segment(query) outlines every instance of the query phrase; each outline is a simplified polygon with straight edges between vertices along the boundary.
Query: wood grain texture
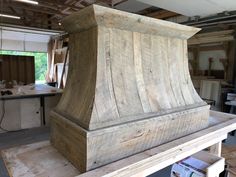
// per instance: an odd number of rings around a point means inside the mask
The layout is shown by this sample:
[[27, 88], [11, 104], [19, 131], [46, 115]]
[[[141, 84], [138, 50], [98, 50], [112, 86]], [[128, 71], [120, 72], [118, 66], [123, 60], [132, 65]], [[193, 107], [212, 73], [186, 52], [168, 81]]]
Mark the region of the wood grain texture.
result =
[[[226, 138], [228, 132], [236, 129], [236, 115], [210, 111], [209, 126], [205, 129], [164, 144], [133, 155], [120, 160], [82, 174], [73, 170], [71, 164], [65, 159], [47, 142], [42, 142], [26, 145], [28, 146], [18, 146], [10, 149], [6, 149], [2, 152], [6, 166], [11, 174], [16, 174], [14, 177], [25, 174], [30, 174], [25, 171], [22, 174], [22, 169], [26, 168], [37, 176], [38, 172], [46, 171], [51, 172], [49, 176], [64, 175], [64, 177], [70, 176], [71, 172], [75, 172], [75, 175], [80, 175], [77, 177], [108, 177], [141, 176], [147, 176], [155, 172], [206, 148], [211, 146], [221, 141]], [[235, 147], [228, 147], [227, 149], [223, 147], [223, 156], [226, 158], [226, 162], [231, 165], [235, 163]], [[24, 136], [30, 133], [30, 137], [24, 139], [28, 142], [29, 139], [32, 139], [32, 132], [36, 138], [39, 133], [38, 131], [36, 135], [32, 130], [27, 133], [20, 133]], [[18, 137], [18, 140], [22, 138], [17, 131], [16, 135], [10, 135], [12, 140], [14, 140], [10, 145], [15, 144], [15, 140], [14, 138]], [[7, 143], [9, 147], [9, 140], [3, 135], [0, 139], [6, 142], [2, 145], [5, 147]], [[46, 168], [41, 164], [49, 164]], [[56, 164], [69, 164], [67, 165], [62, 165], [56, 166]], [[35, 168], [30, 168], [33, 166], [27, 164], [33, 164]], [[40, 136], [45, 133], [40, 132]], [[38, 169], [38, 171], [33, 171], [34, 169]], [[27, 157], [27, 161], [23, 157]], [[36, 156], [38, 160], [34, 160]], [[0, 147], [1, 149], [1, 142]]]
[[188, 40], [188, 44], [191, 45], [203, 44], [214, 43], [220, 42], [233, 41], [234, 39], [234, 30], [224, 30], [222, 31], [211, 32], [205, 33], [201, 33], [196, 35], [192, 37]]
[[[208, 125], [209, 107], [197, 94], [191, 81], [188, 69], [187, 48], [187, 38], [196, 33], [199, 29], [184, 26], [118, 11], [94, 5], [65, 19], [63, 24], [70, 33], [70, 60], [67, 84], [61, 99], [52, 116], [52, 132], [51, 141], [54, 146], [82, 171], [86, 171], [145, 150], [204, 128]], [[87, 20], [84, 22], [85, 14]]]
[[228, 167], [227, 166], [227, 170], [229, 173], [228, 177], [235, 177], [236, 173], [236, 149], [235, 145], [223, 145], [222, 150], [222, 155], [225, 159], [226, 163]]
[[[196, 107], [206, 105], [200, 98], [193, 87], [188, 71], [186, 44], [185, 40], [167, 37], [145, 34], [117, 29], [101, 27], [92, 27], [92, 29], [71, 35], [71, 62], [67, 86], [60, 102], [57, 107], [57, 111], [66, 116], [86, 129], [94, 130], [95, 129], [145, 118], [150, 114], [155, 115], [164, 114], [168, 112], [172, 112], [176, 108], [183, 111], [187, 106]], [[75, 89], [78, 92], [70, 92]], [[94, 53], [87, 51], [94, 50]]]
[[[84, 172], [109, 163], [131, 155], [145, 150], [159, 145], [199, 130], [207, 127], [205, 117], [208, 117], [208, 113], [202, 114], [205, 110], [205, 107], [196, 108], [174, 113], [131, 122], [123, 124], [91, 131], [86, 130], [65, 118], [59, 115], [54, 112], [51, 116], [51, 123], [52, 127], [51, 140], [52, 144], [79, 169]], [[190, 125], [197, 120], [198, 122], [194, 127], [190, 126]]]
[[175, 37], [183, 39], [188, 39], [200, 30], [199, 28], [195, 28], [182, 25], [162, 20], [152, 18], [135, 14], [104, 7], [97, 5], [92, 5], [79, 11], [63, 19], [63, 24], [68, 32], [72, 33], [89, 29], [95, 26], [103, 26], [109, 28], [118, 28], [118, 29], [150, 34], [166, 36]]
[[[27, 145], [23, 145], [19, 147], [10, 148], [10, 149], [2, 151], [3, 159], [7, 162], [9, 162], [5, 164], [9, 167], [8, 170], [10, 177], [40, 177], [44, 176], [57, 177], [73, 177], [79, 174], [78, 170], [72, 165], [61, 155], [52, 147], [48, 141], [43, 141], [33, 144]], [[19, 168], [16, 171], [15, 168]]]

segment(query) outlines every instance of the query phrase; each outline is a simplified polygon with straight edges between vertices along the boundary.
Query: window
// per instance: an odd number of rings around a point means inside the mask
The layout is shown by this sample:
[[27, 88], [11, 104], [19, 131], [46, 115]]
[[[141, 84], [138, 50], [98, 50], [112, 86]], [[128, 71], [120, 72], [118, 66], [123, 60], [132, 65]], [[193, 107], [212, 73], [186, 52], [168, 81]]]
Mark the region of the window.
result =
[[44, 83], [45, 81], [45, 77], [47, 69], [47, 53], [39, 52], [28, 52], [12, 51], [4, 50], [0, 50], [0, 54], [11, 55], [19, 55], [30, 56], [34, 56], [35, 58], [35, 77], [36, 83]]

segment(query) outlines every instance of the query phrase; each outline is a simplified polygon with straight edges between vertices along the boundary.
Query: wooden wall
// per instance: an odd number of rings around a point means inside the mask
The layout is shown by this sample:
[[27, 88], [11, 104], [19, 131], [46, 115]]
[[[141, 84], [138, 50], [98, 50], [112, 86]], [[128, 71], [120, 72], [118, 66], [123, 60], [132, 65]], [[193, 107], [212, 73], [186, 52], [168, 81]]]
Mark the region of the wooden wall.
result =
[[34, 56], [25, 56], [5, 55], [0, 55], [0, 80], [12, 81], [15, 80], [18, 82], [23, 82], [24, 84], [28, 84], [36, 82], [35, 81], [35, 71]]

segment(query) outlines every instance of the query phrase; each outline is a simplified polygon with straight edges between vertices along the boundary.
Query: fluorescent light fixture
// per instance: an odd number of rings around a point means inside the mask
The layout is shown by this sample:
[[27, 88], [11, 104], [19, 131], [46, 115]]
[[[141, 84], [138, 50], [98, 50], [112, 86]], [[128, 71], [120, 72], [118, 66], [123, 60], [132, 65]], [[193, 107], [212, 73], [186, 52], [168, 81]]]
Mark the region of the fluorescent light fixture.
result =
[[27, 0], [14, 0], [16, 1], [26, 3], [37, 5], [38, 5], [38, 2], [37, 1]]
[[22, 18], [18, 16], [3, 14], [0, 14], [0, 17], [11, 18], [18, 19]]

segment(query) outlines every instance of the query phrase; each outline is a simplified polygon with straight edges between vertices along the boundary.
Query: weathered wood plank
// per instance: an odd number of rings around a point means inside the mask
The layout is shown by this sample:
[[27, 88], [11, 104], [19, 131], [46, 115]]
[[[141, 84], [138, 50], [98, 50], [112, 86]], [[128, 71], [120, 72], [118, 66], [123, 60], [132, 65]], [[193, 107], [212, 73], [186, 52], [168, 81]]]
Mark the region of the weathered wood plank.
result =
[[[86, 171], [125, 157], [144, 150], [167, 142], [190, 133], [195, 132], [200, 129], [206, 127], [205, 121], [204, 117], [208, 117], [208, 115], [204, 107], [200, 107], [183, 111], [150, 118], [119, 125], [96, 130], [88, 131], [78, 126], [74, 123], [54, 113], [51, 118], [53, 127], [51, 136], [52, 144], [78, 168], [82, 171]], [[193, 127], [191, 125], [194, 121], [198, 121], [198, 124]], [[176, 127], [181, 127], [181, 129], [176, 129]], [[67, 148], [71, 148], [69, 152]], [[87, 156], [83, 156], [85, 152]], [[207, 115], [203, 115], [203, 113], [207, 114]]]
[[[43, 142], [16, 147], [4, 150], [2, 152], [6, 166], [11, 174], [16, 174], [12, 177], [18, 177], [20, 174], [24, 176], [32, 173], [36, 176], [41, 173], [47, 171], [50, 176], [57, 176], [69, 177], [72, 172], [80, 177], [86, 177], [117, 176], [115, 177], [138, 175], [144, 176], [152, 173], [201, 150], [220, 142], [222, 139], [226, 138], [227, 133], [235, 129], [236, 129], [236, 116], [234, 115], [211, 111], [209, 119], [210, 124], [207, 128], [198, 132], [183, 137], [159, 146], [123, 159], [85, 173], [79, 175], [78, 171], [74, 170], [74, 167], [53, 148], [50, 146], [49, 142]], [[227, 149], [227, 154], [224, 148], [223, 153], [226, 159], [229, 159], [228, 163], [233, 162], [231, 149]], [[38, 168], [38, 172], [34, 170]], [[23, 169], [28, 169], [24, 171]]]
[[142, 106], [144, 112], [151, 112], [151, 109], [147, 94], [147, 91], [144, 86], [145, 84], [143, 73], [144, 68], [143, 70], [142, 54], [141, 49], [142, 49], [141, 42], [141, 34], [136, 32], [133, 32], [133, 44], [134, 60], [134, 64], [136, 80], [137, 84], [138, 94], [139, 95]]
[[212, 43], [216, 43], [226, 41], [233, 41], [234, 39], [234, 30], [224, 30], [222, 31], [213, 32], [205, 33], [201, 33], [194, 36], [188, 40], [188, 44], [190, 45], [203, 44]]
[[190, 78], [188, 70], [187, 49], [186, 39], [196, 33], [199, 29], [184, 26], [106, 8], [95, 5], [68, 17], [64, 21], [65, 28], [70, 32], [70, 62], [67, 85], [61, 100], [52, 115], [52, 144], [76, 166], [83, 171], [90, 170], [172, 140], [204, 128], [208, 125], [209, 106], [197, 95]]
[[13, 177], [39, 177], [43, 176], [58, 177], [73, 177], [76, 175], [80, 174], [78, 170], [73, 166], [60, 154], [50, 145], [49, 141], [45, 141], [41, 142], [27, 145], [23, 145], [19, 147], [16, 147], [2, 151], [3, 158], [9, 172], [9, 175]]
[[227, 133], [235, 129], [236, 129], [236, 119], [235, 115], [211, 111], [210, 124], [208, 128], [192, 134], [159, 146], [115, 162], [96, 169], [82, 174], [76, 177], [90, 177], [88, 176], [99, 177], [101, 176], [106, 177], [115, 177], [132, 176], [136, 176], [140, 175], [143, 176], [147, 176], [155, 172], [189, 156], [197, 152], [213, 145], [222, 141], [227, 138]]
[[[123, 30], [138, 32], [146, 34], [150, 34], [164, 36], [168, 36], [176, 38], [187, 39], [189, 38], [199, 31], [200, 29], [169, 22], [167, 21], [152, 18], [130, 13], [125, 12], [96, 5], [92, 5], [79, 11], [79, 12], [73, 14], [67, 17], [63, 20], [63, 24], [66, 28], [66, 30], [70, 33], [78, 32], [86, 30], [94, 26], [103, 26], [109, 28], [117, 28]], [[94, 12], [96, 12], [96, 19], [94, 16]], [[75, 24], [81, 24], [79, 25], [73, 25]]]

